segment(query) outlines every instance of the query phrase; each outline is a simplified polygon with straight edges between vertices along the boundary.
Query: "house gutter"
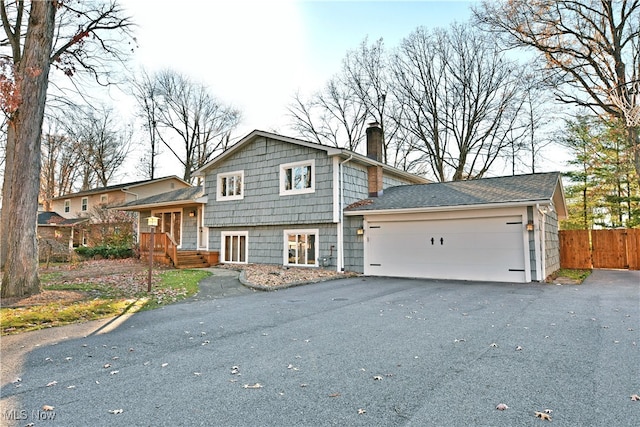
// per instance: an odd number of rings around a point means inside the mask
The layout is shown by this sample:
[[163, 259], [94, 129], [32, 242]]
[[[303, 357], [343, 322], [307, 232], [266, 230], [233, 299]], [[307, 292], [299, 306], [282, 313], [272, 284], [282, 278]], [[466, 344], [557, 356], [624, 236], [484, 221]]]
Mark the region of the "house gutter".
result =
[[364, 209], [345, 212], [345, 216], [364, 216], [375, 215], [398, 214], [420, 213], [441, 212], [446, 211], [469, 210], [494, 209], [514, 207], [532, 206], [539, 205], [548, 205], [552, 202], [549, 200], [531, 200], [529, 201], [525, 201], [498, 203], [489, 203], [473, 205], [438, 206], [434, 207], [422, 207], [410, 208], [370, 210]]
[[347, 159], [339, 163], [339, 207], [340, 211], [339, 216], [340, 220], [338, 224], [337, 235], [338, 256], [337, 271], [342, 273], [345, 269], [344, 264], [344, 172], [343, 174], [344, 165], [353, 159], [353, 155], [350, 155]]

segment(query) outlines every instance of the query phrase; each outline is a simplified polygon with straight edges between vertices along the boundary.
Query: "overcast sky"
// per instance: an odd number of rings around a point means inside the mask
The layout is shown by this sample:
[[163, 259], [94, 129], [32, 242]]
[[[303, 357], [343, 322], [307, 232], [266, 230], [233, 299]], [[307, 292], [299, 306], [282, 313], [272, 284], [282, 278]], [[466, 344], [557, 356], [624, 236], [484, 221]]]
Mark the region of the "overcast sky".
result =
[[366, 36], [373, 41], [383, 37], [386, 47], [393, 47], [418, 26], [434, 27], [445, 26], [454, 21], [467, 21], [470, 16], [470, 1], [309, 1], [279, 0], [156, 0], [152, 1], [123, 0], [123, 4], [137, 25], [138, 50], [135, 55], [136, 63], [152, 71], [170, 67], [206, 84], [219, 99], [240, 109], [244, 113], [238, 137], [256, 129], [285, 131], [287, 122], [286, 109], [296, 91], [308, 94], [323, 86], [330, 77], [339, 71], [342, 59], [347, 51], [356, 48]]

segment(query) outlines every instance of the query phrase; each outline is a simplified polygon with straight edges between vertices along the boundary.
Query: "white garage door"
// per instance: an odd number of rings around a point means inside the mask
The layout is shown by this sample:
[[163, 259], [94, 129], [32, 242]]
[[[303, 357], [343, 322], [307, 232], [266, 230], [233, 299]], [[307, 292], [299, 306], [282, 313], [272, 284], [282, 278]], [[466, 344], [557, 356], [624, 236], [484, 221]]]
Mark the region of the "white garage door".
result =
[[522, 216], [506, 217], [438, 220], [427, 220], [400, 222], [369, 222], [366, 232], [366, 245], [365, 274], [383, 276], [519, 282], [525, 282], [525, 259]]

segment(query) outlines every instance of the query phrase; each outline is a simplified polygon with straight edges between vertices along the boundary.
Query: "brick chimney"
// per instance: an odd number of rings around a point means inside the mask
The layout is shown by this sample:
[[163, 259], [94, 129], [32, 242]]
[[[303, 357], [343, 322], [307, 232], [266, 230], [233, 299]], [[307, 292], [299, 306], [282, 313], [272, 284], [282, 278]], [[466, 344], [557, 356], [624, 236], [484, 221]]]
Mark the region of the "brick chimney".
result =
[[[383, 132], [378, 122], [372, 122], [366, 130], [367, 148], [367, 157], [378, 162], [383, 162]], [[380, 197], [383, 193], [383, 170], [381, 165], [373, 165], [368, 167], [368, 189], [369, 197]]]

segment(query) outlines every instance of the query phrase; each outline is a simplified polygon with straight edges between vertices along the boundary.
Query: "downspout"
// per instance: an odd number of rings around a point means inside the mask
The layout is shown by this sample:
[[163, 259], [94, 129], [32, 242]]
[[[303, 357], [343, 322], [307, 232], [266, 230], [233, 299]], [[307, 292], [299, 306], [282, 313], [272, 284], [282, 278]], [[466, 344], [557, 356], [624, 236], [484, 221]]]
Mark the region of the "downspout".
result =
[[353, 155], [350, 155], [346, 160], [342, 161], [339, 165], [339, 197], [340, 221], [338, 225], [337, 235], [338, 241], [338, 259], [337, 272], [343, 272], [345, 268], [344, 265], [344, 182], [343, 165], [349, 162], [353, 159]]

